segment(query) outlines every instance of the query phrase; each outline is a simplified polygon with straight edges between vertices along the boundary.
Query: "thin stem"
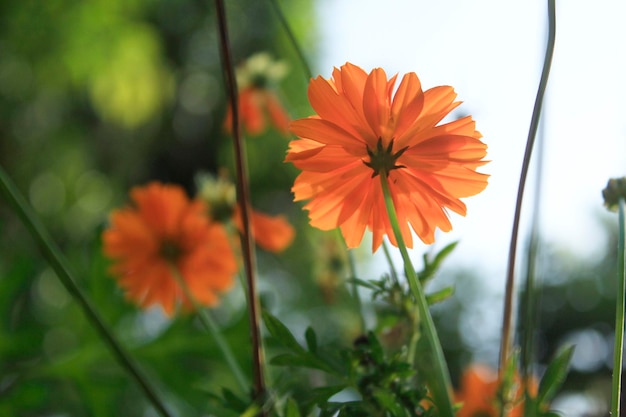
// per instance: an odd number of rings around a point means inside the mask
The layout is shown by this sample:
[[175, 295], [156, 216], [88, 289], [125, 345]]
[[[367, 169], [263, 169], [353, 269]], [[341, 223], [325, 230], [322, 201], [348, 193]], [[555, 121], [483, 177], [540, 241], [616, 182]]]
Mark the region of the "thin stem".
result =
[[351, 286], [353, 298], [356, 304], [360, 320], [360, 324], [362, 332], [366, 331], [365, 319], [363, 314], [362, 303], [359, 291], [358, 290], [358, 285], [355, 279], [357, 278], [356, 269], [356, 265], [352, 251], [348, 249], [344, 238], [342, 234], [340, 229], [336, 229], [337, 236], [341, 243], [342, 247], [346, 248], [346, 253], [348, 260], [349, 271], [352, 284]]
[[232, 115], [232, 128], [237, 177], [237, 195], [243, 229], [241, 235], [241, 246], [245, 269], [248, 297], [248, 307], [253, 359], [253, 372], [254, 398], [261, 399], [265, 394], [265, 385], [263, 373], [264, 356], [260, 333], [260, 304], [256, 288], [255, 265], [255, 257], [250, 220], [250, 203], [245, 146], [239, 129], [238, 98], [238, 91], [229, 42], [225, 8], [223, 0], [215, 0], [219, 37], [220, 50]]
[[[543, 150], [544, 146], [543, 129], [544, 123], [540, 123], [540, 140], [537, 146], [537, 163], [536, 178], [534, 190], [535, 196], [532, 209], [531, 227], [526, 264], [526, 277], [524, 289], [524, 321], [521, 331], [521, 364], [522, 384], [527, 404], [530, 400], [530, 385], [532, 377], [532, 368], [535, 350], [535, 334], [539, 317], [537, 310], [540, 291], [537, 287], [536, 282], [536, 267], [539, 248], [539, 236], [540, 206], [543, 175]], [[529, 415], [532, 411], [531, 407], [527, 406], [524, 410], [525, 415]]]
[[77, 284], [68, 262], [56, 244], [23, 197], [4, 169], [0, 165], [0, 190], [13, 208], [37, 244], [44, 257], [55, 272], [64, 287], [78, 304], [89, 321], [109, 348], [121, 367], [126, 370], [135, 381], [160, 415], [166, 417], [172, 416], [157, 392], [134, 360], [118, 341], [108, 326], [103, 320], [94, 306]]
[[198, 317], [206, 329], [213, 337], [218, 347], [222, 353], [227, 364], [230, 368], [239, 386], [244, 393], [248, 393], [249, 387], [247, 379], [244, 374], [235, 357], [230, 346], [222, 335], [220, 329], [211, 316], [199, 303], [195, 297], [191, 292], [187, 284], [179, 270], [174, 264], [170, 264], [170, 270], [176, 281], [183, 291], [184, 295], [191, 303]]
[[618, 272], [616, 306], [615, 340], [614, 349], [614, 359], [612, 381], [612, 391], [611, 416], [620, 416], [620, 404], [622, 375], [624, 332], [625, 300], [626, 272], [625, 260], [626, 256], [625, 231], [625, 203], [624, 198], [619, 198], [618, 205], [618, 219], [619, 225], [617, 270]]
[[292, 44], [305, 71], [308, 79], [312, 79], [312, 72], [305, 56], [301, 47], [294, 34], [294, 33], [289, 24], [277, 1], [278, 0], [269, 0], [275, 11], [279, 19], [281, 24], [285, 30], [289, 39]]
[[395, 283], [398, 283], [399, 281], [397, 273], [395, 269], [393, 261], [387, 244], [384, 240], [382, 244], [383, 245], [383, 249], [385, 257], [389, 265], [391, 278], [393, 279]]
[[506, 282], [502, 332], [499, 363], [499, 376], [502, 381], [506, 368], [512, 342], [511, 331], [512, 327], [513, 297], [515, 282], [515, 262], [524, 190], [542, 107], [554, 50], [556, 18], [555, 11], [555, 0], [548, 0], [548, 39], [543, 68], [534, 107], [529, 130], [519, 183], [508, 259], [507, 278]]
[[403, 259], [405, 271], [409, 285], [416, 302], [422, 326], [422, 335], [426, 340], [431, 355], [434, 368], [433, 378], [430, 382], [430, 387], [433, 393], [433, 397], [441, 417], [454, 417], [454, 413], [451, 398], [451, 386], [449, 373], [441, 345], [428, 306], [425, 295], [409, 256], [400, 228], [394, 204], [389, 187], [386, 174], [381, 173], [380, 178], [388, 216], [400, 251]]

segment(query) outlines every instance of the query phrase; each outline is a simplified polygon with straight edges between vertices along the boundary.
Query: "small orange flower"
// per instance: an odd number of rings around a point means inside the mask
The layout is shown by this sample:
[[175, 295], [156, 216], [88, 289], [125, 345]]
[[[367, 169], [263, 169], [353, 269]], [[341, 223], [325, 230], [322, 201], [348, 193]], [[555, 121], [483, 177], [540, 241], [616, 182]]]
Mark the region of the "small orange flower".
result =
[[[293, 240], [295, 235], [294, 229], [283, 215], [272, 216], [253, 210], [250, 215], [252, 234], [257, 244], [262, 248], [268, 251], [276, 253], [281, 252], [287, 248]], [[235, 224], [238, 230], [242, 233], [243, 227], [239, 208], [237, 205], [233, 218]]]
[[[455, 401], [463, 403], [456, 417], [495, 417], [499, 415], [496, 408], [499, 383], [496, 372], [486, 365], [478, 364], [474, 364], [465, 370], [461, 379], [460, 388], [455, 395]], [[511, 409], [505, 414], [509, 417], [522, 417], [524, 412], [523, 393], [523, 389], [521, 385], [519, 376], [516, 376], [514, 383], [517, 385]], [[537, 382], [533, 379], [530, 385], [530, 390], [532, 394], [536, 394], [537, 388]]]
[[396, 75], [388, 80], [384, 70], [377, 68], [368, 74], [357, 66], [347, 63], [339, 69], [335, 68], [331, 79], [317, 78], [311, 81], [308, 92], [310, 102], [317, 115], [291, 122], [290, 130], [301, 139], [291, 141], [286, 160], [303, 171], [297, 178], [292, 189], [296, 201], [311, 200], [304, 208], [308, 210], [311, 224], [323, 230], [329, 230], [340, 227], [348, 246], [354, 248], [360, 244], [366, 228], [373, 232], [373, 251], [379, 247], [385, 234], [396, 244], [386, 210], [379, 175], [386, 176], [398, 216], [403, 237], [408, 247], [413, 247], [410, 226], [424, 243], [433, 243], [435, 228], [450, 232], [451, 226], [446, 209], [465, 216], [467, 207], [459, 198], [475, 195], [487, 187], [487, 175], [476, 172], [477, 168], [485, 163], [486, 147], [470, 116], [447, 123], [439, 124], [459, 103], [452, 87], [442, 86], [423, 91], [416, 73], [406, 73], [395, 92]]
[[237, 269], [235, 258], [228, 242], [227, 235], [222, 225], [209, 221], [203, 201], [190, 201], [181, 187], [153, 182], [146, 186], [133, 188], [130, 194], [135, 206], [114, 210], [111, 215], [109, 228], [103, 233], [103, 248], [105, 255], [113, 260], [111, 271], [130, 300], [145, 308], [155, 304], [161, 305], [166, 314], [171, 315], [181, 299], [186, 308], [192, 307], [172, 272], [172, 266], [176, 267], [196, 300], [203, 305], [215, 305], [218, 300], [218, 294], [230, 288]]
[[[242, 232], [243, 226], [239, 208], [236, 204], [235, 185], [222, 175], [217, 178], [210, 175], [202, 175], [197, 178], [198, 190], [198, 198], [204, 201], [212, 218], [220, 222], [228, 222], [232, 221], [237, 229]], [[287, 248], [294, 239], [295, 231], [284, 215], [272, 216], [251, 209], [250, 219], [252, 234], [257, 244], [265, 250], [276, 253], [281, 252]]]
[[[238, 103], [239, 117], [244, 128], [251, 135], [261, 134], [266, 128], [267, 117], [278, 131], [285, 134], [288, 132], [289, 116], [283, 108], [275, 94], [268, 88], [270, 83], [274, 83], [284, 76], [286, 68], [282, 63], [272, 61], [269, 55], [265, 53], [259, 53], [252, 56], [241, 66], [237, 68], [237, 79], [239, 88]], [[232, 111], [230, 105], [227, 110], [224, 126], [227, 131], [231, 133], [232, 125]]]
[[498, 382], [496, 373], [489, 367], [482, 365], [474, 365], [463, 372], [459, 390], [455, 396], [455, 401], [462, 403], [462, 406], [458, 412], [457, 417], [487, 417], [491, 416], [495, 417], [497, 413], [495, 408], [498, 388]]

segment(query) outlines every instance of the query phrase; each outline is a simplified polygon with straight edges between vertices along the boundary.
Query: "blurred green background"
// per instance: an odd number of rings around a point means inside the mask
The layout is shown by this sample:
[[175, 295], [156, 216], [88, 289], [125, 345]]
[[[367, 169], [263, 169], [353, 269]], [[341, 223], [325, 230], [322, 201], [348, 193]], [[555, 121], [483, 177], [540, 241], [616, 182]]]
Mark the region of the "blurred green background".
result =
[[[80, 283], [116, 334], [140, 362], [179, 416], [221, 415], [209, 396], [224, 387], [236, 388], [212, 341], [193, 317], [165, 318], [158, 308], [142, 312], [127, 302], [106, 271], [107, 263], [100, 253], [100, 236], [110, 210], [126, 203], [129, 188], [155, 180], [181, 184], [192, 194], [194, 174], [228, 168], [233, 178], [231, 140], [223, 129], [226, 101], [212, 2], [191, 0], [69, 1], [3, 0], [0, 4], [0, 161], [68, 256]], [[0, 416], [156, 416], [132, 380], [117, 364], [45, 261], [15, 215], [3, 201], [0, 205]], [[263, 302], [300, 336], [307, 325], [314, 326], [325, 343], [347, 345], [358, 335], [358, 316], [342, 280], [346, 278], [345, 257], [332, 234], [312, 230], [299, 206], [291, 202], [290, 188], [297, 171], [282, 162], [289, 139], [270, 128], [261, 136], [247, 139], [253, 205], [262, 212], [286, 214], [298, 230], [295, 244], [281, 255], [259, 252], [260, 288]], [[543, 247], [537, 271], [543, 283], [538, 358], [544, 364], [562, 343], [570, 341], [580, 345], [564, 393], [599, 405], [593, 412], [602, 415], [610, 375], [615, 265], [613, 233], [607, 233], [607, 255], [590, 263], [573, 257], [561, 248]], [[454, 381], [467, 364], [490, 355], [494, 342], [480, 337], [482, 322], [500, 314], [501, 299], [484, 300], [486, 280], [479, 271], [456, 270], [452, 264], [440, 281], [456, 285], [456, 295], [434, 309]], [[311, 114], [306, 95], [307, 77], [269, 2], [246, 0], [227, 4], [233, 54], [237, 63], [262, 50], [288, 63], [290, 70], [276, 93], [293, 118]], [[247, 370], [250, 362], [247, 324], [241, 287], [225, 298], [214, 314]], [[318, 33], [311, 0], [291, 0], [281, 4], [309, 60], [316, 62]], [[367, 243], [362, 251], [355, 251], [364, 279], [372, 279]]]

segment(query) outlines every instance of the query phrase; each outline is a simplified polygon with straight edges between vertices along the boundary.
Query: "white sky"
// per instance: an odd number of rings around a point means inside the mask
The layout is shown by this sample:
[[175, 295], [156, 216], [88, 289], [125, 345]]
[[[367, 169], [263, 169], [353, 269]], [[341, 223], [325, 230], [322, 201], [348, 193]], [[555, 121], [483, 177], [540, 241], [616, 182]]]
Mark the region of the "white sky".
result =
[[[465, 200], [468, 206], [468, 217], [453, 217], [454, 231], [440, 236], [439, 245], [452, 240], [461, 240], [452, 263], [485, 267], [498, 282], [503, 282], [507, 259], [518, 180], [546, 44], [546, 1], [504, 2], [493, 0], [464, 1], [374, 0], [320, 0], [318, 4], [318, 21], [322, 53], [314, 72], [329, 78], [333, 67], [349, 61], [368, 70], [381, 66], [389, 74], [416, 71], [425, 89], [444, 84], [453, 85], [464, 104], [459, 109], [473, 115], [489, 149], [488, 159], [493, 161], [480, 170], [491, 175], [490, 184], [482, 194]], [[626, 2], [618, 0], [590, 2], [582, 0], [557, 1], [557, 35], [555, 52], [544, 111], [545, 144], [541, 223], [544, 238], [584, 255], [593, 255], [603, 248], [604, 238], [598, 218], [608, 216], [602, 206], [601, 192], [609, 177], [626, 176], [626, 56], [624, 46], [626, 31], [623, 18], [626, 14]], [[525, 202], [531, 203], [532, 189], [527, 188]], [[416, 251], [422, 254], [424, 247], [417, 246]]]

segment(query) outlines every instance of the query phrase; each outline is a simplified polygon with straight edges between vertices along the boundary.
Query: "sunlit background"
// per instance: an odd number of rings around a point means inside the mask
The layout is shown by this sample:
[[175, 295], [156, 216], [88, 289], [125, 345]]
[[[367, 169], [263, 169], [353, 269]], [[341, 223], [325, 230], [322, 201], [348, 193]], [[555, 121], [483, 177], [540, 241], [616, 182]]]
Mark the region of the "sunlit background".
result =
[[[452, 84], [464, 103], [457, 112], [473, 115], [489, 149], [488, 159], [492, 161], [481, 170], [491, 175], [488, 188], [480, 195], [467, 199], [468, 213], [466, 219], [454, 215], [454, 231], [440, 236], [436, 247], [457, 240], [461, 242], [448, 266], [455, 269], [461, 266], [475, 271], [487, 296], [473, 298], [458, 326], [472, 329], [467, 341], [475, 348], [475, 357], [496, 367], [504, 286], [515, 202], [522, 161], [547, 41], [547, 4], [540, 1], [523, 2], [471, 1], [416, 2], [411, 0], [360, 1], [356, 13], [354, 1], [346, 0], [318, 1], [316, 9], [320, 24], [321, 54], [315, 65], [318, 74], [328, 77], [333, 67], [349, 61], [368, 69], [381, 66], [390, 74], [416, 71], [424, 88]], [[528, 238], [533, 202], [539, 197], [539, 227], [543, 248], [571, 257], [572, 261], [597, 259], [616, 247], [608, 247], [607, 228], [616, 228], [616, 218], [604, 210], [601, 192], [609, 178], [623, 176], [626, 171], [626, 80], [626, 57], [623, 53], [626, 27], [622, 22], [626, 5], [619, 1], [604, 1], [592, 4], [584, 1], [557, 1], [557, 23], [556, 46], [533, 166], [526, 190], [520, 246], [522, 255]], [[612, 354], [612, 338], [603, 338], [604, 329], [569, 335], [578, 346], [573, 365], [583, 370], [598, 369]], [[587, 283], [585, 296], [570, 295], [568, 299], [574, 309], [583, 313], [607, 302], [602, 296], [611, 294], [606, 282], [613, 277], [597, 274], [591, 279], [604, 282]], [[584, 415], [596, 406], [578, 397], [569, 397], [560, 405], [567, 415]], [[568, 277], [557, 276], [546, 266], [539, 269], [539, 278], [554, 284], [563, 283]], [[425, 248], [417, 246], [414, 257], [418, 264]], [[542, 262], [549, 265], [554, 254], [545, 254]], [[380, 256], [378, 266], [384, 270], [386, 264]], [[535, 173], [541, 169], [539, 182]]]
[[[231, 140], [223, 129], [226, 100], [211, 2], [147, 0], [97, 2], [4, 0], [0, 5], [0, 161], [69, 257], [82, 285], [106, 319], [148, 369], [166, 387], [181, 416], [193, 416], [216, 386], [232, 383], [209, 340], [188, 317], [168, 321], [157, 308], [143, 313], [127, 303], [106, 272], [106, 262], [100, 254], [99, 236], [111, 209], [126, 203], [129, 188], [155, 179], [182, 184], [193, 193], [193, 176], [199, 171], [232, 170]], [[488, 145], [490, 162], [481, 170], [491, 175], [487, 191], [466, 200], [468, 217], [453, 216], [453, 232], [439, 235], [434, 249], [460, 241], [432, 286], [455, 285], [456, 295], [434, 309], [455, 384], [462, 368], [477, 360], [496, 367], [506, 264], [519, 175], [546, 44], [546, 3], [540, 2], [373, 0], [296, 0], [279, 2], [315, 73], [329, 78], [332, 68], [350, 61], [368, 70], [382, 66], [388, 74], [416, 72], [425, 88], [452, 84], [463, 102], [456, 115], [472, 114]], [[606, 415], [611, 370], [616, 218], [602, 207], [601, 191], [609, 178], [626, 175], [626, 57], [624, 52], [626, 4], [617, 0], [592, 3], [574, 0], [557, 2], [557, 41], [533, 168], [541, 161], [541, 176], [530, 173], [523, 216], [518, 281], [523, 282], [525, 253], [533, 200], [539, 197], [540, 253], [537, 270], [543, 286], [538, 336], [538, 373], [560, 345], [575, 342], [577, 348], [565, 389], [554, 406], [569, 416]], [[0, 415], [51, 416], [152, 415], [136, 388], [113, 360], [47, 265], [15, 215], [2, 202], [0, 216]], [[340, 273], [326, 267], [338, 257], [333, 237], [308, 228], [306, 214], [291, 199], [290, 188], [297, 171], [282, 162], [289, 139], [272, 130], [247, 141], [254, 204], [268, 213], [285, 213], [299, 230], [295, 245], [281, 256], [259, 253], [262, 299], [298, 333], [312, 323], [323, 339], [339, 344], [351, 343], [357, 321]], [[234, 56], [239, 63], [257, 51], [266, 51], [288, 63], [289, 73], [275, 90], [293, 118], [312, 114], [306, 98], [307, 77], [269, 2], [249, 1], [227, 2]], [[215, 313], [241, 356], [247, 357], [247, 333], [241, 291], [235, 290]], [[368, 241], [356, 253], [362, 279], [376, 279], [389, 269], [380, 252], [371, 260]], [[422, 254], [433, 249], [417, 244], [412, 254], [419, 268]]]

